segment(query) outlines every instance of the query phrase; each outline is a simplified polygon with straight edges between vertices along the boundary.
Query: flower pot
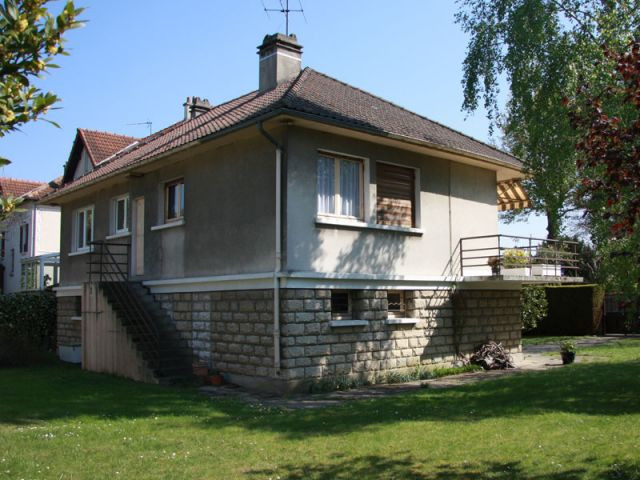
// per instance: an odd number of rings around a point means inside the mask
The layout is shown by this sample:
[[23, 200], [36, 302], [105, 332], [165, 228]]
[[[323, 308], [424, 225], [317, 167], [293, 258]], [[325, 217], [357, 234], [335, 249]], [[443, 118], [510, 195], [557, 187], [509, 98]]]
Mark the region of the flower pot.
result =
[[208, 367], [206, 364], [202, 364], [194, 363], [192, 366], [193, 370], [193, 374], [198, 377], [206, 377], [208, 373]]
[[561, 352], [562, 362], [564, 365], [573, 363], [575, 359], [575, 352]]
[[223, 379], [222, 375], [218, 374], [214, 374], [216, 375], [209, 375], [207, 378], [207, 383], [211, 385], [222, 385], [223, 383]]
[[501, 274], [504, 276], [513, 276], [524, 277], [530, 275], [530, 267], [522, 266], [524, 267], [507, 267], [501, 266]]
[[546, 264], [534, 264], [531, 268], [531, 274], [534, 276], [562, 276], [562, 269], [560, 265]]

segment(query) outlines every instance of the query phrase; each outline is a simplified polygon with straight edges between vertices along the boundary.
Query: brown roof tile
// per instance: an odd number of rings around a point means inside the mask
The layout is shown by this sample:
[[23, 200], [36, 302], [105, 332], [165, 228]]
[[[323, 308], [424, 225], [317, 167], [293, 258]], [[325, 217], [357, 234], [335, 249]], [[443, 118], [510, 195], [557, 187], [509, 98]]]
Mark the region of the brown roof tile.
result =
[[[303, 114], [311, 118], [381, 135], [393, 135], [483, 157], [519, 168], [522, 164], [518, 159], [507, 153], [459, 132], [407, 110], [373, 95], [306, 67], [295, 79], [280, 84], [268, 92], [253, 92], [215, 107], [194, 119], [179, 122], [143, 139], [130, 148], [115, 155], [91, 172], [61, 188], [60, 193], [75, 189], [100, 178], [141, 163], [194, 141], [230, 128], [250, 123], [267, 114], [278, 113]], [[124, 137], [130, 139], [128, 145], [136, 139]], [[107, 135], [102, 132], [92, 132]]]
[[137, 138], [113, 133], [97, 131], [79, 128], [78, 132], [82, 138], [87, 149], [90, 157], [94, 166], [137, 140]]
[[15, 198], [19, 197], [39, 187], [46, 185], [46, 183], [42, 182], [26, 180], [17, 179], [6, 177], [0, 177], [0, 195], [4, 197], [11, 195]]

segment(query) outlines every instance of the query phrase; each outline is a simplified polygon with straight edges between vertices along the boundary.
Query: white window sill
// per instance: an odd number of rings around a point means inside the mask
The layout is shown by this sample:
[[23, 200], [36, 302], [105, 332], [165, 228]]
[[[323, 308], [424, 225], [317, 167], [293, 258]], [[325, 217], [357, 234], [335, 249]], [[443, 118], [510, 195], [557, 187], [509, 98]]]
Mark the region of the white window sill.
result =
[[370, 322], [366, 320], [360, 320], [352, 319], [350, 320], [333, 320], [329, 322], [330, 327], [334, 328], [349, 327], [354, 327], [367, 326]]
[[387, 318], [385, 321], [386, 324], [391, 325], [413, 325], [417, 323], [418, 323], [419, 319], [415, 318]]
[[68, 256], [71, 257], [84, 255], [92, 253], [93, 249], [89, 248], [91, 249], [82, 250], [68, 253]]
[[105, 240], [111, 240], [123, 238], [128, 237], [131, 235], [131, 232], [127, 231], [126, 232], [122, 232], [113, 234], [105, 237]]
[[360, 220], [356, 220], [349, 218], [344, 218], [329, 216], [318, 215], [315, 219], [316, 225], [321, 226], [337, 227], [359, 229], [379, 230], [409, 234], [410, 235], [423, 235], [425, 231], [419, 228], [397, 226], [368, 223]]
[[70, 317], [71, 320], [74, 321], [82, 321], [82, 316], [74, 316]]
[[172, 228], [182, 226], [186, 223], [184, 219], [178, 219], [180, 220], [171, 221], [164, 224], [153, 226], [149, 229], [152, 231], [155, 231]]

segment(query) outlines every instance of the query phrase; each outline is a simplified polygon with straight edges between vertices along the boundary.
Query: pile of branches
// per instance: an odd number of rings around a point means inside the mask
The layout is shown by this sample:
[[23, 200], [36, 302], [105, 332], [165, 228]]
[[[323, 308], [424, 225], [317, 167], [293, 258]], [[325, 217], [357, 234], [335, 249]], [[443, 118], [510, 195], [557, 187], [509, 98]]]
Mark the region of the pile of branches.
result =
[[504, 348], [501, 343], [497, 343], [493, 341], [489, 341], [479, 347], [473, 355], [469, 358], [469, 363], [482, 366], [486, 370], [493, 370], [500, 369], [515, 368], [512, 358]]

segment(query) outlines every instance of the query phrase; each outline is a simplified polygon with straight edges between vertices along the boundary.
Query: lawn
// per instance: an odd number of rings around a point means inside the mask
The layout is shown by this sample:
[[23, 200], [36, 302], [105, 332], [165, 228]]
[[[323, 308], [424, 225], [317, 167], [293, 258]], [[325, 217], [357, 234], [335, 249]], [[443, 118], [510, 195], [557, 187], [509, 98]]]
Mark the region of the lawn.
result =
[[335, 408], [287, 412], [251, 406], [230, 400], [211, 400], [190, 390], [145, 385], [58, 365], [44, 368], [0, 370], [0, 479], [202, 479], [206, 478], [297, 479], [544, 479], [640, 479], [640, 340], [625, 340], [588, 350], [596, 361], [540, 372], [517, 375], [448, 390], [420, 390], [415, 393], [375, 400], [351, 402]]

